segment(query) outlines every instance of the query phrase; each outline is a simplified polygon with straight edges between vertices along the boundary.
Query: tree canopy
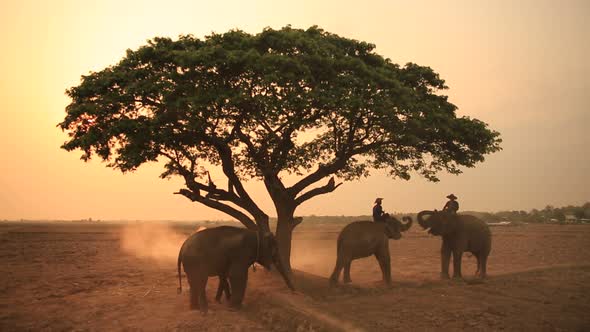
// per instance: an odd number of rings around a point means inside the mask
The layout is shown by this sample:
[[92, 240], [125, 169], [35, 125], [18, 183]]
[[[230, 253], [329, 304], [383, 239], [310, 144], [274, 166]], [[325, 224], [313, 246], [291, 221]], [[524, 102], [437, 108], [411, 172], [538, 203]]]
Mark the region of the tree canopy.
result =
[[[294, 227], [293, 214], [297, 206], [314, 197], [331, 192], [338, 187], [336, 180], [347, 181], [367, 176], [372, 169], [386, 169], [391, 177], [407, 179], [414, 173], [436, 182], [438, 172], [460, 173], [460, 167], [471, 167], [484, 160], [484, 155], [500, 150], [500, 136], [480, 120], [456, 116], [456, 108], [441, 91], [447, 88], [444, 80], [430, 68], [411, 63], [401, 66], [375, 53], [375, 45], [338, 36], [314, 26], [305, 30], [286, 27], [279, 30], [267, 29], [254, 35], [238, 30], [207, 36], [203, 40], [187, 34], [176, 39], [155, 38], [136, 50], [127, 50], [126, 56], [117, 64], [82, 77], [80, 84], [66, 91], [71, 100], [65, 119], [58, 125], [70, 135], [62, 147], [67, 150], [82, 149], [84, 161], [96, 156], [123, 172], [132, 171], [147, 162], [166, 160], [162, 177], [181, 176], [187, 185], [178, 192], [192, 200], [226, 213], [252, 228], [257, 224], [268, 227], [268, 215], [258, 207], [243, 185], [246, 179], [262, 180], [275, 204], [280, 223], [283, 218]], [[227, 178], [227, 185], [214, 184], [208, 177], [208, 167], [220, 167]], [[289, 185], [282, 181], [283, 174], [296, 174], [299, 180]]]

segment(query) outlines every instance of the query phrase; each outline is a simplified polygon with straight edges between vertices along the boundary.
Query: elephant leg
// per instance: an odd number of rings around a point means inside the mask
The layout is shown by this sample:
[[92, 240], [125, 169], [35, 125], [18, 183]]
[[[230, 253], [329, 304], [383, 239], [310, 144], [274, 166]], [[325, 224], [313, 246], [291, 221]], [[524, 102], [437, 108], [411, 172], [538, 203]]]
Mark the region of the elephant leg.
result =
[[343, 282], [346, 283], [351, 283], [352, 281], [350, 275], [351, 264], [352, 260], [348, 260], [344, 265], [344, 269]]
[[446, 242], [444, 240], [441, 249], [441, 278], [445, 279], [449, 279], [450, 278], [448, 270], [449, 270], [449, 266], [451, 253], [451, 249]]
[[488, 256], [482, 255], [481, 260], [480, 275], [479, 275], [482, 279], [487, 277], [487, 262]]
[[225, 290], [226, 300], [230, 301], [229, 300], [231, 299], [231, 290], [230, 285], [227, 279], [227, 277], [224, 277], [225, 285]]
[[197, 288], [197, 281], [190, 277], [188, 279], [190, 288], [189, 293], [190, 293], [189, 298], [190, 296], [190, 309], [193, 310], [198, 310], [199, 308], [199, 296]]
[[330, 285], [336, 285], [338, 282], [339, 277], [342, 270], [345, 264], [345, 263], [341, 256], [339, 255], [338, 259], [337, 257], [336, 265], [330, 278]]
[[223, 294], [224, 291], [226, 294], [227, 299], [229, 300], [229, 285], [226, 276], [219, 276], [219, 283], [215, 299], [219, 303]]
[[244, 267], [240, 266], [236, 266], [231, 269], [229, 275], [230, 285], [233, 292], [230, 302], [230, 306], [233, 308], [238, 309], [240, 308], [244, 297], [247, 284], [248, 276], [248, 266]]
[[216, 294], [215, 298], [216, 302], [220, 303], [220, 301], [222, 294], [224, 290], [223, 289], [222, 279], [220, 276], [219, 281], [219, 283]]
[[386, 253], [379, 253], [374, 255], [379, 263], [382, 272], [382, 276], [383, 280], [387, 285], [391, 285], [392, 280], [391, 279], [391, 269], [390, 258], [389, 253], [385, 254]]
[[477, 263], [477, 269], [475, 275], [475, 276], [479, 276], [481, 272], [481, 262], [480, 255], [481, 254], [477, 253], [473, 255], [476, 257]]
[[207, 314], [208, 310], [208, 305], [206, 297], [206, 285], [208, 280], [208, 276], [207, 275], [203, 275], [198, 278], [197, 283], [198, 281], [197, 287], [199, 306], [201, 313], [206, 314]]
[[453, 274], [453, 278], [462, 278], [461, 267], [461, 263], [463, 252], [458, 250], [454, 250], [453, 253], [453, 269], [454, 267]]
[[198, 290], [197, 286], [198, 282], [197, 279], [198, 271], [197, 271], [193, 269], [187, 269], [189, 268], [185, 269], [188, 283], [190, 288], [189, 289], [190, 308], [191, 310], [195, 310], [199, 309]]

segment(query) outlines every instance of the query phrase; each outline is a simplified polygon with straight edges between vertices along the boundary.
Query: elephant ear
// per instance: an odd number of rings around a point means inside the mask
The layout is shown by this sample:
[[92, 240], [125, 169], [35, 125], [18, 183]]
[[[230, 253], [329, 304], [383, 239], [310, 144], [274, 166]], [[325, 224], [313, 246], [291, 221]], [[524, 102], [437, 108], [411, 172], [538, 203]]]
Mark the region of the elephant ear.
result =
[[394, 231], [392, 225], [391, 226], [388, 222], [385, 227], [385, 233], [388, 238], [392, 238], [393, 237], [395, 232]]
[[257, 262], [268, 270], [270, 270], [273, 263], [273, 259], [276, 254], [277, 248], [276, 241], [272, 233], [268, 232], [258, 232], [258, 239], [257, 258]]
[[275, 237], [274, 236], [271, 232], [264, 232], [262, 235], [262, 246], [265, 250], [269, 250], [268, 253], [273, 257], [277, 254], [278, 248]]
[[454, 215], [449, 214], [445, 212], [438, 212], [440, 213], [444, 213], [444, 217], [442, 219], [441, 217], [442, 223], [442, 230], [443, 234], [447, 235], [452, 234], [457, 230], [458, 224], [458, 218]]
[[393, 239], [399, 239], [401, 235], [400, 230], [401, 232], [402, 226], [402, 225], [400, 221], [395, 218], [391, 216], [385, 219], [385, 229], [384, 231], [387, 237]]

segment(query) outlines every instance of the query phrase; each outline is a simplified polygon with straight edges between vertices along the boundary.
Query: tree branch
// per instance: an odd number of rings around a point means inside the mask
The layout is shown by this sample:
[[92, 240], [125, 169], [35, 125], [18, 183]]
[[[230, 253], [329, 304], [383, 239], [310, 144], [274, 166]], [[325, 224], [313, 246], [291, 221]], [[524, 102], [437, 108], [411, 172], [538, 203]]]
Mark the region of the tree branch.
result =
[[294, 217], [293, 219], [293, 223], [292, 227], [294, 228], [298, 225], [303, 221], [303, 217]]
[[[187, 187], [194, 192], [199, 193], [201, 190], [207, 192], [206, 197], [218, 200], [229, 201], [247, 210], [248, 210], [248, 207], [243, 200], [228, 187], [228, 190], [218, 189], [212, 182], [209, 175], [209, 184], [206, 184], [195, 181], [195, 175], [193, 171], [189, 171], [182, 165], [178, 159], [163, 151], [159, 151], [161, 155], [165, 156], [175, 163], [176, 169], [185, 180]], [[194, 171], [194, 163], [191, 158], [186, 157], [191, 161], [191, 167]]]
[[256, 220], [261, 219], [268, 219], [268, 215], [262, 211], [250, 197], [236, 173], [234, 163], [232, 157], [232, 153], [231, 148], [226, 145], [223, 141], [214, 137], [210, 137], [206, 140], [213, 146], [214, 146], [218, 153], [222, 163], [222, 170], [231, 183], [233, 188], [241, 200], [240, 206], [250, 212]]
[[336, 172], [345, 166], [345, 162], [341, 159], [337, 158], [331, 163], [327, 165], [320, 165], [317, 170], [311, 173], [287, 189], [292, 196], [294, 197], [306, 188], [312, 184]]
[[282, 136], [277, 145], [273, 151], [270, 159], [272, 164], [280, 167], [284, 162], [290, 151], [293, 144], [292, 139], [291, 141], [291, 136], [295, 128], [290, 127], [283, 132]]
[[286, 190], [292, 195], [295, 196], [309, 186], [322, 179], [341, 170], [346, 165], [345, 161], [353, 156], [371, 151], [371, 150], [381, 146], [396, 143], [392, 140], [385, 140], [387, 141], [374, 142], [354, 148], [351, 147], [346, 155], [338, 156], [330, 163], [326, 165], [320, 165], [317, 170], [311, 173]]
[[207, 206], [225, 213], [233, 217], [245, 225], [248, 229], [257, 230], [258, 228], [256, 224], [252, 219], [242, 212], [230, 206], [214, 200], [204, 197], [199, 194], [187, 189], [181, 189], [173, 194], [181, 194], [194, 202], [198, 202]]
[[299, 205], [308, 200], [316, 196], [332, 192], [338, 187], [343, 184], [342, 183], [335, 184], [335, 180], [333, 176], [325, 186], [315, 188], [303, 194], [295, 199], [295, 205]]
[[[218, 154], [222, 165], [222, 169], [228, 180], [228, 190], [219, 189], [217, 186], [211, 184], [207, 185], [195, 181], [195, 174], [184, 167], [178, 159], [164, 151], [160, 151], [160, 154], [168, 158], [175, 164], [178, 171], [184, 178], [187, 186], [192, 191], [197, 193], [202, 190], [208, 193], [207, 198], [228, 201], [247, 211], [256, 219], [254, 220], [268, 222], [268, 215], [258, 207], [248, 194], [236, 173], [231, 149], [224, 140], [213, 135], [204, 135], [197, 138], [206, 143], [214, 147]], [[194, 160], [188, 156], [186, 151], [181, 151], [185, 157], [191, 161], [191, 168], [194, 168]]]
[[257, 149], [248, 136], [241, 131], [241, 128], [237, 128], [235, 131], [236, 136], [237, 136], [240, 141], [241, 142], [245, 144], [250, 154], [256, 162], [258, 166], [262, 169], [266, 169], [266, 164], [262, 162], [264, 158], [262, 157]]

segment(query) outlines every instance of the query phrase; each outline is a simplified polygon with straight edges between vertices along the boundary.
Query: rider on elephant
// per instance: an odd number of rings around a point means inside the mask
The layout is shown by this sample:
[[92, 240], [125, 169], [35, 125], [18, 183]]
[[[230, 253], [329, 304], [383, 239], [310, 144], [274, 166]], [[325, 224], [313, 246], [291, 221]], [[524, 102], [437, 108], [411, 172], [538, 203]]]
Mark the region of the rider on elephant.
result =
[[382, 206], [382, 202], [383, 198], [376, 198], [373, 208], [373, 218], [374, 222], [384, 222], [384, 221], [389, 215], [390, 214], [384, 213]]
[[453, 194], [449, 194], [451, 195], [446, 196], [449, 200], [445, 205], [442, 210], [450, 213], [456, 214], [459, 208], [459, 202], [458, 204], [457, 197]]

